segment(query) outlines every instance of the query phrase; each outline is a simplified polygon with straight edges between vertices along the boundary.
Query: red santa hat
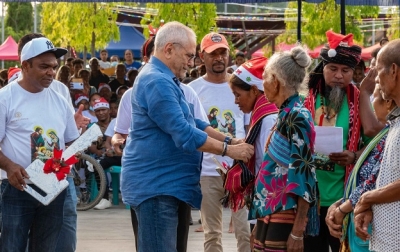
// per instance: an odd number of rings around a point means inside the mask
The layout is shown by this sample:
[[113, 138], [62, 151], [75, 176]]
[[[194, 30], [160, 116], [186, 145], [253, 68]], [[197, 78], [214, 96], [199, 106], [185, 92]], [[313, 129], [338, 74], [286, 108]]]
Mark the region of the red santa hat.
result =
[[109, 109], [109, 104], [107, 100], [105, 98], [101, 97], [100, 99], [95, 100], [94, 107], [93, 105], [93, 110], [100, 109], [100, 108], [104, 108]]
[[233, 74], [246, 83], [250, 85], [256, 85], [258, 89], [263, 91], [264, 90], [262, 77], [265, 66], [267, 62], [267, 58], [263, 57], [258, 57], [247, 61], [235, 70]]
[[330, 30], [326, 32], [326, 36], [328, 41], [329, 47], [325, 47], [321, 49], [320, 55], [322, 60], [326, 63], [333, 63], [346, 65], [353, 69], [359, 62], [361, 58], [361, 48], [353, 43], [353, 34], [341, 35]]
[[9, 83], [18, 78], [20, 74], [21, 70], [20, 68], [10, 67], [8, 71], [8, 81]]
[[98, 90], [99, 94], [100, 92], [103, 88], [106, 88], [110, 90], [111, 91], [112, 91], [110, 86], [108, 84], [104, 83], [100, 83], [99, 86]]
[[75, 96], [75, 102], [74, 102], [77, 107], [79, 103], [80, 102], [82, 102], [80, 101], [85, 100], [89, 102], [89, 98], [85, 95], [81, 93], [77, 94]]

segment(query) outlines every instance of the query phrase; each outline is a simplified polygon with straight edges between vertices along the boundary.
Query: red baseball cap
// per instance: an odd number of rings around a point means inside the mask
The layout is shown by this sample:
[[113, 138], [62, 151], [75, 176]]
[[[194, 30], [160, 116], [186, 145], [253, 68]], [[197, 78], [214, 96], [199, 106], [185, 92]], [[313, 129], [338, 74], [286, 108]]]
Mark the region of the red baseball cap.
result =
[[223, 35], [213, 32], [211, 32], [204, 37], [201, 42], [201, 47], [200, 45], [201, 52], [205, 51], [208, 53], [210, 53], [215, 50], [219, 48], [225, 48], [229, 50], [229, 45], [226, 39]]

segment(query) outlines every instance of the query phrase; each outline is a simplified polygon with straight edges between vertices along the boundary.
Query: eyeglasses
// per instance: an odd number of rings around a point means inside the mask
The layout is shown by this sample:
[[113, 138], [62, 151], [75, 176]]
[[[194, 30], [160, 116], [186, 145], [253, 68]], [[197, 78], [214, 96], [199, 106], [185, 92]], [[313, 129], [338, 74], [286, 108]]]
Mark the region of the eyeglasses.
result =
[[194, 60], [196, 56], [195, 54], [191, 53], [190, 53], [179, 43], [175, 42], [171, 44], [175, 45], [176, 44], [182, 47], [186, 53], [185, 55], [188, 57], [188, 61]]

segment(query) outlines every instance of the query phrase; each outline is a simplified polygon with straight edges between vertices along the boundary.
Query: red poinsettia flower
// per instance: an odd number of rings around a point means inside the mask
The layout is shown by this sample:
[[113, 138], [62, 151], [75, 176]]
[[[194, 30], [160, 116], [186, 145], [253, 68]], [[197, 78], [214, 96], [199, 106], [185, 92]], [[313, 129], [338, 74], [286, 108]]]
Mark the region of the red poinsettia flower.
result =
[[282, 177], [273, 177], [270, 184], [265, 184], [265, 187], [268, 192], [268, 194], [266, 200], [266, 209], [270, 208], [273, 212], [279, 204], [279, 203], [283, 206], [285, 206], [287, 202], [287, 194], [291, 193], [291, 191], [297, 187], [298, 187], [298, 184], [294, 183], [285, 184], [287, 183], [287, 175], [283, 175]]
[[75, 156], [70, 157], [68, 160], [64, 161], [64, 159], [61, 159], [62, 155], [62, 150], [54, 149], [53, 152], [53, 157], [45, 162], [44, 168], [43, 169], [46, 174], [53, 172], [56, 176], [59, 181], [60, 181], [66, 178], [70, 171], [70, 165], [74, 164], [79, 161], [78, 160]]

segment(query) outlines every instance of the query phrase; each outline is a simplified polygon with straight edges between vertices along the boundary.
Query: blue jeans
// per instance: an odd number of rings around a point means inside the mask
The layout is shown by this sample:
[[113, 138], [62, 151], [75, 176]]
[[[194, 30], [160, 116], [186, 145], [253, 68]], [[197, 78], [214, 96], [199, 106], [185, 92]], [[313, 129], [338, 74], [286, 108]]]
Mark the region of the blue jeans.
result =
[[158, 196], [146, 200], [137, 206], [132, 208], [135, 210], [138, 222], [138, 252], [156, 251], [159, 252], [176, 252], [177, 231], [178, 221], [178, 209], [181, 201], [174, 197], [170, 196]]
[[76, 236], [77, 222], [77, 211], [76, 213], [77, 198], [76, 191], [73, 179], [73, 177], [67, 177], [67, 181], [69, 182], [69, 186], [66, 190], [66, 195], [64, 205], [64, 216], [63, 223], [59, 238], [57, 244], [56, 251], [65, 252], [74, 252], [76, 249], [76, 244], [77, 240]]
[[[40, 202], [24, 191], [20, 191], [9, 184], [8, 180], [3, 180], [1, 186], [2, 224], [2, 231], [0, 239], [0, 252], [24, 252], [27, 247], [27, 242], [29, 237], [29, 251], [35, 252], [46, 251], [55, 251], [57, 242], [61, 229], [63, 221], [63, 212], [66, 190], [65, 190], [47, 206], [42, 205]], [[32, 184], [32, 186], [36, 191], [41, 192], [41, 190]]]

